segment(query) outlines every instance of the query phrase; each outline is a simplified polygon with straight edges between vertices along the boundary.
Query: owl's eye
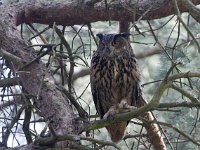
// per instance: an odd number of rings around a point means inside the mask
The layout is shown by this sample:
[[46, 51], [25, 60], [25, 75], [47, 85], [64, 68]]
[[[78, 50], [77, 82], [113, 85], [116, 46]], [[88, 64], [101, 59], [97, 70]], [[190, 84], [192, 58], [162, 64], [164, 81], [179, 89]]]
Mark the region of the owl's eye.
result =
[[115, 46], [116, 42], [114, 41], [112, 41], [111, 44], [113, 46]]
[[114, 45], [116, 41], [120, 36], [120, 34], [116, 34], [113, 39], [113, 40]]
[[116, 34], [114, 37], [112, 42], [111, 45], [114, 46], [117, 44], [120, 39], [120, 34]]

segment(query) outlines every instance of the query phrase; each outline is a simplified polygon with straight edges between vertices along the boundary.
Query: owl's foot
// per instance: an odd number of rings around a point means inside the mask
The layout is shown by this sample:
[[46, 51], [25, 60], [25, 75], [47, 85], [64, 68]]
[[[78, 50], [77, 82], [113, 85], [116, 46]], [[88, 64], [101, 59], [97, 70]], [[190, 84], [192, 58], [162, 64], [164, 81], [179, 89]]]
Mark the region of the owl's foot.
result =
[[126, 112], [131, 111], [129, 110], [136, 108], [133, 106], [129, 105], [126, 99], [123, 99], [119, 104], [118, 106], [120, 111], [118, 112]]
[[114, 105], [111, 107], [110, 108], [105, 114], [103, 117], [103, 119], [111, 119], [115, 117], [117, 113], [125, 112], [129, 112], [132, 108], [133, 109], [137, 107], [129, 105], [126, 99], [123, 99], [119, 104], [115, 105]]
[[119, 113], [119, 108], [118, 110], [116, 105], [115, 105], [111, 107], [110, 108], [105, 114], [103, 117], [103, 119], [110, 119], [114, 118], [117, 113]]

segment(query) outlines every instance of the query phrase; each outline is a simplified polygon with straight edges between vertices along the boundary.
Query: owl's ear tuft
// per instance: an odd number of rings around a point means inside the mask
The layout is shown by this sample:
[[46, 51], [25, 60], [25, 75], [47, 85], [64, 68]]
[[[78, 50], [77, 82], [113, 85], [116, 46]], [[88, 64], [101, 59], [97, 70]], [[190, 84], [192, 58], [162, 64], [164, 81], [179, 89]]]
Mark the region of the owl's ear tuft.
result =
[[126, 39], [127, 40], [128, 40], [130, 35], [132, 34], [129, 33], [122, 33], [114, 35], [113, 41], [115, 44], [115, 42], [118, 37], [122, 37]]
[[100, 39], [101, 42], [103, 39], [103, 34], [99, 33], [95, 35]]
[[132, 34], [129, 33], [120, 33], [120, 36], [123, 37], [128, 40], [130, 35]]
[[113, 39], [112, 43], [113, 42], [112, 44], [116, 44], [116, 39], [121, 36], [121, 34], [118, 34], [114, 35]]

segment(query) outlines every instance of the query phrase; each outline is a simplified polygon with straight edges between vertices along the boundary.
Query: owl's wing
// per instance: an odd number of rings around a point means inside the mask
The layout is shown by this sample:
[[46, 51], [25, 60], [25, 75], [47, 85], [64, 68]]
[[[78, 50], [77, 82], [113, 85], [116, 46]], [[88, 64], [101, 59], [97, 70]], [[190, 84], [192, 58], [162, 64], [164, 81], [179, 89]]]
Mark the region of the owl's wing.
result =
[[101, 85], [100, 78], [100, 70], [101, 72], [100, 67], [99, 60], [100, 58], [97, 53], [94, 53], [93, 57], [92, 58], [90, 72], [90, 82], [91, 90], [93, 98], [94, 103], [98, 114], [99, 114], [102, 119], [103, 115], [104, 117], [105, 111], [103, 108], [102, 104], [102, 100], [104, 96], [102, 95], [103, 93], [102, 94], [100, 87], [101, 87], [100, 83]]
[[141, 88], [140, 90], [140, 86], [141, 85], [137, 84], [133, 86], [132, 89], [131, 103], [132, 106], [137, 106], [139, 95], [141, 91], [140, 92]]
[[134, 83], [132, 88], [131, 103], [132, 106], [137, 106], [139, 96], [141, 92], [140, 83], [140, 74], [138, 69], [138, 65], [136, 60], [135, 55], [132, 55], [130, 61], [131, 78], [132, 78], [131, 81], [135, 81], [135, 83]]

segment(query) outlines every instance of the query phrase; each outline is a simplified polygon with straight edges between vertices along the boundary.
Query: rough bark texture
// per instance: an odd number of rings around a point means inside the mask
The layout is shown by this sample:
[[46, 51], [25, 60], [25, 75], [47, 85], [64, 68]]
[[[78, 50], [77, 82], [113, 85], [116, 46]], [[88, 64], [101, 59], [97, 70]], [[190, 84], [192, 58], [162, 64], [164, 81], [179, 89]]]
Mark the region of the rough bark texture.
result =
[[130, 22], [124, 21], [120, 21], [119, 24], [119, 33], [129, 33], [130, 32], [129, 25], [130, 27]]
[[[78, 133], [72, 119], [76, 118], [75, 117], [66, 97], [58, 90], [54, 82], [53, 75], [49, 74], [45, 65], [41, 62], [37, 62], [33, 63], [27, 67], [22, 70], [18, 71], [24, 64], [29, 62], [35, 58], [35, 56], [32, 52], [35, 50], [31, 49], [28, 50], [24, 48], [29, 45], [21, 38], [20, 33], [16, 28], [15, 20], [16, 18], [11, 15], [14, 10], [7, 8], [0, 11], [0, 43], [0, 48], [5, 50], [11, 54], [20, 58], [24, 61], [19, 63], [14, 62], [11, 58], [6, 58], [8, 64], [12, 70], [19, 74], [20, 80], [23, 86], [28, 93], [36, 97], [35, 100], [36, 108], [38, 108], [39, 112], [49, 124], [57, 135], [72, 134], [76, 134]], [[69, 144], [69, 142], [62, 142], [57, 144], [59, 146], [64, 146]], [[44, 81], [43, 79], [44, 76]]]
[[[154, 147], [155, 150], [166, 150], [166, 146], [162, 136], [161, 133], [161, 132], [157, 124], [153, 123], [144, 123], [144, 126], [147, 132], [148, 136], [150, 140], [150, 141]], [[155, 120], [155, 119], [152, 114], [151, 112], [147, 112], [143, 114], [142, 117], [149, 121], [151, 121]], [[146, 100], [145, 99], [143, 93], [142, 95], [141, 93], [139, 102], [138, 107], [141, 107], [147, 104]]]
[[[161, 18], [175, 13], [173, 3], [169, 0], [140, 0], [136, 4], [136, 0], [129, 3], [117, 1], [113, 1], [113, 2], [106, 6], [104, 1], [94, 4], [77, 1], [67, 2], [69, 1], [59, 2], [36, 0], [26, 0], [16, 4], [12, 6], [11, 10], [9, 14], [14, 16], [15, 21], [16, 25], [23, 23], [37, 23], [48, 24], [52, 25], [54, 21], [55, 23], [62, 25], [71, 25], [89, 23], [99, 21], [115, 20], [118, 21], [133, 21], [133, 18], [137, 19], [143, 16], [142, 20], [143, 19], [148, 19], [146, 20]], [[180, 12], [189, 11], [181, 3], [179, 6]], [[195, 4], [200, 4], [200, 0], [191, 0]], [[148, 11], [145, 15], [143, 14]]]
[[[25, 49], [28, 45], [25, 40], [22, 39], [19, 32], [16, 28], [17, 25], [24, 23], [39, 23], [52, 25], [54, 23], [62, 25], [71, 25], [89, 23], [99, 21], [113, 20], [124, 21], [132, 21], [134, 16], [134, 12], [136, 12], [135, 16], [136, 20], [140, 17], [147, 11], [150, 11], [141, 19], [154, 19], [164, 17], [173, 14], [174, 12], [173, 4], [168, 0], [139, 0], [138, 4], [133, 0], [131, 4], [124, 2], [115, 1], [105, 7], [104, 1], [94, 4], [90, 2], [85, 3], [81, 1], [63, 2], [59, 2], [39, 0], [24, 0], [9, 6], [0, 6], [0, 48], [5, 50], [11, 54], [22, 59], [24, 61], [16, 63], [10, 58], [6, 58], [10, 67], [15, 71], [22, 67], [24, 63], [28, 63], [35, 58], [35, 55], [31, 53], [33, 49]], [[54, 83], [53, 77], [48, 72], [46, 68], [42, 62], [35, 62], [22, 70], [17, 72], [22, 82], [24, 88], [32, 95], [37, 96], [39, 92], [39, 97], [35, 97], [35, 104], [41, 114], [49, 124], [56, 134], [61, 135], [70, 133], [73, 134], [78, 134], [74, 121], [75, 116], [65, 96], [59, 91]], [[146, 125], [147, 131], [149, 127], [149, 135], [151, 131], [155, 131], [156, 127], [151, 125]], [[69, 142], [62, 142], [57, 144], [60, 146], [65, 146], [69, 144]], [[180, 4], [179, 8], [181, 12], [188, 10]], [[193, 0], [193, 4], [200, 4], [200, 0]], [[154, 147], [157, 149], [164, 149], [162, 144], [160, 147]], [[26, 147], [22, 149], [32, 149], [31, 145]], [[147, 112], [146, 118], [152, 119]], [[155, 144], [156, 139], [152, 139], [152, 144]], [[42, 78], [45, 74], [44, 80]]]

